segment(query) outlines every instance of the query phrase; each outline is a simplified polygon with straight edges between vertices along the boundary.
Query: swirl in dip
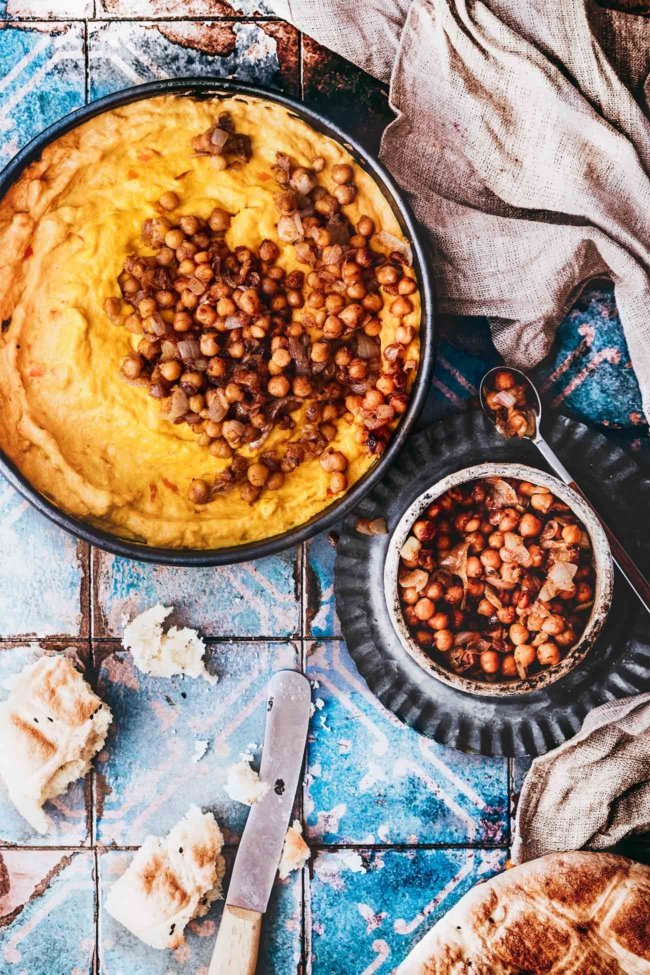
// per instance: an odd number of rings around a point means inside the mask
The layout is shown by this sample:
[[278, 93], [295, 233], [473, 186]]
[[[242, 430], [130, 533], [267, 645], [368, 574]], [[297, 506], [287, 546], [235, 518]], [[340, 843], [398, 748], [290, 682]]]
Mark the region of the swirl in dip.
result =
[[302, 524], [340, 497], [376, 462], [407, 403], [418, 362], [419, 301], [407, 242], [382, 191], [343, 148], [276, 103], [241, 96], [218, 99], [160, 96], [104, 113], [55, 141], [30, 165], [0, 204], [0, 446], [36, 488], [63, 509], [115, 534], [154, 545], [211, 549], [271, 537]]

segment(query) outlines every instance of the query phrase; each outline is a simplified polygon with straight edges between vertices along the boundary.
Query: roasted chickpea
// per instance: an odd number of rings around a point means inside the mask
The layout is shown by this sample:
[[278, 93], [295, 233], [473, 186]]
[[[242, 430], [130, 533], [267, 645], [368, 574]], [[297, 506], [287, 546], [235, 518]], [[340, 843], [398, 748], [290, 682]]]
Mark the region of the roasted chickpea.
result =
[[481, 669], [488, 674], [494, 674], [498, 672], [501, 666], [500, 656], [497, 652], [488, 650], [481, 653], [479, 658]]
[[504, 677], [510, 679], [517, 676], [517, 669], [514, 655], [510, 654], [505, 654], [501, 660], [501, 672]]
[[467, 560], [466, 571], [469, 578], [479, 578], [483, 572], [483, 568], [480, 559], [475, 556], [470, 556]]
[[450, 618], [448, 614], [441, 612], [437, 612], [429, 619], [429, 624], [433, 630], [443, 630], [449, 628], [450, 624]]
[[503, 509], [499, 516], [498, 526], [500, 531], [504, 533], [515, 531], [519, 523], [519, 514], [512, 508], [508, 507]]
[[593, 599], [593, 589], [587, 582], [579, 581], [576, 587], [576, 599], [578, 603], [586, 603]]
[[513, 388], [516, 384], [516, 380], [512, 373], [506, 370], [501, 370], [494, 375], [494, 386], [499, 391]]
[[529, 513], [525, 513], [521, 518], [519, 525], [519, 532], [523, 538], [532, 537], [539, 535], [543, 527], [541, 520], [535, 516]]
[[496, 610], [497, 620], [505, 625], [510, 625], [516, 620], [517, 616], [515, 607], [511, 606], [502, 606]]
[[499, 552], [492, 548], [487, 548], [480, 553], [480, 560], [483, 566], [487, 569], [499, 572], [502, 562]]
[[414, 611], [417, 618], [422, 621], [427, 621], [431, 619], [435, 612], [435, 604], [428, 598], [425, 597], [418, 600], [415, 604]]
[[530, 500], [531, 507], [543, 514], [548, 513], [553, 503], [553, 495], [549, 492], [542, 493], [533, 494]]
[[542, 621], [541, 630], [545, 633], [555, 636], [562, 633], [566, 626], [565, 620], [560, 616], [556, 614], [551, 614]]
[[454, 639], [453, 633], [448, 629], [439, 629], [434, 634], [434, 644], [437, 650], [444, 653], [449, 651], [453, 647]]
[[170, 382], [175, 382], [180, 376], [182, 372], [182, 364], [176, 360], [169, 360], [159, 364], [160, 372], [164, 379]]
[[434, 601], [442, 599], [445, 591], [444, 586], [439, 581], [434, 581], [428, 585], [425, 591], [425, 595], [430, 599]]
[[404, 317], [413, 311], [413, 304], [406, 296], [399, 296], [390, 304], [390, 312], [397, 317]]
[[330, 493], [335, 494], [342, 492], [347, 488], [347, 477], [342, 473], [336, 472], [329, 475], [329, 489]]
[[354, 178], [354, 172], [352, 166], [345, 164], [335, 164], [332, 168], [331, 174], [334, 181], [338, 184], [343, 184], [348, 183]]
[[464, 588], [460, 585], [455, 585], [448, 587], [445, 593], [445, 601], [452, 606], [459, 606], [463, 602], [464, 594]]
[[189, 499], [192, 503], [201, 505], [207, 503], [210, 495], [210, 491], [207, 483], [202, 479], [195, 478], [191, 481], [188, 493]]
[[509, 632], [509, 636], [512, 643], [517, 646], [526, 644], [530, 636], [529, 632], [523, 624], [519, 623], [513, 623], [510, 627]]
[[565, 647], [569, 647], [573, 645], [577, 642], [577, 632], [570, 626], [560, 633], [555, 634], [555, 642], [560, 646]]
[[328, 473], [337, 472], [342, 472], [346, 470], [348, 465], [347, 459], [344, 454], [338, 451], [327, 451], [320, 457], [320, 465], [322, 469]]
[[561, 656], [558, 646], [552, 642], [546, 642], [541, 644], [537, 648], [537, 659], [541, 666], [553, 666], [560, 662]]
[[517, 664], [524, 669], [531, 666], [536, 661], [536, 650], [533, 646], [526, 644], [520, 644], [515, 647], [514, 655], [514, 659]]
[[487, 599], [483, 598], [479, 602], [476, 609], [477, 614], [483, 616], [490, 617], [494, 615], [495, 609], [492, 605]]

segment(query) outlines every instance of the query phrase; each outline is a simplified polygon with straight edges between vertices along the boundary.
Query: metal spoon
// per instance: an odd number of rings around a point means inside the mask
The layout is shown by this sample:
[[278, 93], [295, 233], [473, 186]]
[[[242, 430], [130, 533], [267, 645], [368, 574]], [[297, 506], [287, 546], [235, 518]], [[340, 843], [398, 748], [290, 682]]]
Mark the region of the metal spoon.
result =
[[[524, 373], [511, 367], [500, 366], [489, 370], [483, 377], [480, 387], [480, 401], [483, 412], [502, 434], [506, 435], [496, 424], [493, 411], [488, 408], [485, 398], [492, 377], [496, 372], [505, 370], [514, 376], [518, 384], [526, 385], [529, 393], [529, 402], [528, 409], [534, 414], [534, 421], [529, 427], [533, 431], [525, 433], [525, 438], [532, 441], [561, 480], [579, 494], [592, 508], [594, 507], [542, 435], [540, 429], [542, 414], [542, 404], [536, 387]], [[608, 539], [614, 561], [649, 613], [650, 611], [650, 584], [618, 539], [596, 511]]]

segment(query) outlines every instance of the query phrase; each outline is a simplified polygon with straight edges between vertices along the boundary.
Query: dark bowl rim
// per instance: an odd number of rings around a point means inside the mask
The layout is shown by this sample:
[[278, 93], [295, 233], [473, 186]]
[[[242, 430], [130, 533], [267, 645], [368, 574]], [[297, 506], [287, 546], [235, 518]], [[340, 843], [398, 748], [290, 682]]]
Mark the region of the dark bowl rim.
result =
[[66, 512], [35, 488], [0, 448], [0, 474], [43, 515], [81, 540], [114, 554], [138, 561], [180, 567], [205, 567], [234, 564], [275, 554], [293, 547], [330, 528], [358, 505], [396, 459], [415, 423], [426, 399], [435, 358], [435, 306], [424, 234], [396, 182], [380, 162], [352, 136], [322, 114], [283, 93], [236, 81], [193, 77], [184, 77], [146, 83], [114, 92], [74, 111], [53, 123], [32, 139], [0, 172], [0, 201], [29, 164], [36, 160], [47, 145], [76, 127], [108, 110], [137, 101], [166, 94], [194, 96], [241, 95], [273, 101], [295, 112], [317, 130], [343, 144], [377, 181], [405, 228], [412, 247], [421, 299], [420, 361], [408, 408], [379, 461], [342, 498], [302, 525], [270, 538], [234, 546], [211, 549], [197, 549], [150, 546], [112, 534]]

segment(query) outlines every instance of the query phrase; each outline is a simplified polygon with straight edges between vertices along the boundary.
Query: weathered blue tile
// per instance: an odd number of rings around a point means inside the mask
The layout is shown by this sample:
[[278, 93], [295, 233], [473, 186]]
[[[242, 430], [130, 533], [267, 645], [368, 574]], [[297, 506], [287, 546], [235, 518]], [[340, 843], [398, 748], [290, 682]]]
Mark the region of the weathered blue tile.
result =
[[[111, 917], [103, 908], [108, 890], [129, 865], [133, 853], [109, 851], [100, 856], [100, 913], [99, 922], [101, 975], [181, 975], [207, 975], [223, 908], [223, 901], [216, 902], [206, 916], [190, 923], [186, 929], [184, 945], [174, 951], [158, 951], [146, 946]], [[257, 975], [297, 975], [301, 968], [302, 908], [303, 877], [298, 871], [283, 882], [276, 881], [264, 919]], [[226, 852], [227, 872], [224, 885], [226, 891], [233, 860], [233, 852]]]
[[298, 668], [299, 656], [295, 645], [259, 642], [210, 645], [207, 661], [208, 669], [221, 678], [214, 687], [201, 678], [152, 678], [137, 671], [128, 652], [105, 647], [99, 649], [98, 693], [113, 709], [114, 723], [97, 765], [97, 839], [102, 844], [139, 845], [148, 833], [165, 833], [182, 817], [191, 803], [211, 809], [225, 831], [227, 842], [235, 842], [245, 823], [248, 808], [228, 798], [223, 788], [227, 768], [252, 747], [258, 761], [264, 734], [268, 680], [280, 668]]
[[149, 565], [95, 551], [93, 631], [95, 636], [121, 636], [123, 631], [122, 620], [125, 614], [130, 618], [158, 602], [176, 607], [175, 620], [199, 630], [203, 636], [214, 637], [283, 637], [296, 635], [300, 630], [299, 562], [297, 549], [251, 563], [208, 569], [185, 569]]
[[12, 20], [30, 19], [68, 21], [77, 20], [93, 16], [93, 0], [0, 0], [0, 17]]
[[537, 371], [541, 392], [546, 402], [555, 410], [568, 408], [578, 416], [607, 427], [637, 428], [644, 433], [647, 427], [643, 414], [639, 386], [633, 371], [621, 322], [616, 308], [612, 286], [591, 285], [560, 325], [551, 355], [543, 367]]
[[[0, 843], [43, 847], [64, 846], [80, 846], [90, 841], [88, 828], [90, 785], [87, 778], [74, 781], [63, 795], [47, 803], [45, 809], [51, 824], [47, 835], [41, 836], [18, 812], [9, 799], [4, 783], [0, 782]], [[35, 644], [28, 646], [5, 646], [0, 649], [0, 700], [5, 700], [9, 694], [4, 682], [38, 659], [43, 651]], [[60, 648], [57, 652], [65, 653], [81, 672], [86, 672], [88, 663], [88, 649], [81, 644], [76, 647]]]
[[87, 561], [87, 548], [43, 517], [0, 476], [0, 615], [0, 638], [10, 638], [34, 635], [38, 637], [56, 636], [73, 637], [87, 634], [87, 622], [83, 613], [84, 572]]
[[297, 93], [299, 77], [297, 30], [281, 22], [246, 22], [234, 21], [192, 22], [122, 23], [114, 22], [89, 24], [90, 95], [92, 99], [137, 83], [162, 78], [195, 75], [213, 78], [232, 78]]
[[[219, 17], [240, 17], [273, 16], [273, 11], [265, 0], [185, 0], [183, 7], [184, 18]], [[174, 0], [97, 0], [98, 16], [118, 19], [122, 17], [146, 20], [177, 16], [179, 12], [178, 3]]]
[[316, 684], [313, 694], [316, 711], [312, 718], [308, 751], [308, 772], [304, 802], [308, 833], [313, 840], [326, 844], [397, 844], [506, 843], [508, 826], [507, 760], [468, 756], [439, 745], [413, 731], [388, 712], [370, 692], [351, 661], [343, 642], [310, 645], [307, 658], [307, 674]]
[[0, 157], [0, 166], [6, 164], [17, 151], [42, 129], [60, 117], [84, 104], [85, 92], [85, 77], [83, 25], [79, 23], [55, 24], [42, 22], [25, 24], [0, 23]]
[[394, 972], [423, 934], [475, 884], [503, 869], [505, 854], [501, 851], [412, 849], [406, 850], [320, 852], [316, 857], [310, 889], [309, 914], [311, 921], [311, 975], [387, 975]]
[[306, 544], [305, 549], [307, 564], [306, 593], [305, 591], [307, 619], [306, 635], [321, 638], [340, 636], [340, 624], [336, 614], [334, 594], [334, 569], [338, 531], [330, 531], [319, 535]]
[[3, 850], [0, 854], [6, 868], [10, 884], [9, 894], [0, 898], [0, 971], [5, 975], [90, 975], [95, 949], [94, 914], [95, 893], [93, 853], [89, 852], [66, 853], [53, 850]]

